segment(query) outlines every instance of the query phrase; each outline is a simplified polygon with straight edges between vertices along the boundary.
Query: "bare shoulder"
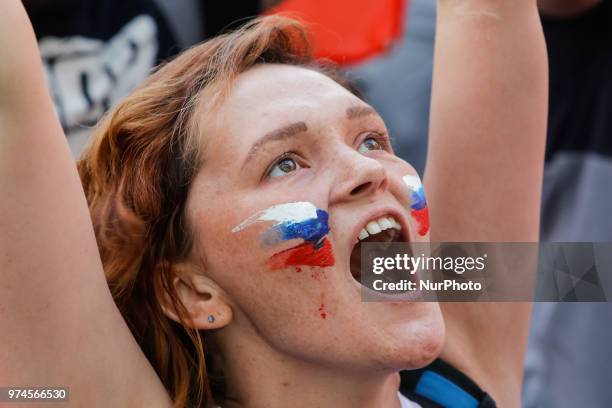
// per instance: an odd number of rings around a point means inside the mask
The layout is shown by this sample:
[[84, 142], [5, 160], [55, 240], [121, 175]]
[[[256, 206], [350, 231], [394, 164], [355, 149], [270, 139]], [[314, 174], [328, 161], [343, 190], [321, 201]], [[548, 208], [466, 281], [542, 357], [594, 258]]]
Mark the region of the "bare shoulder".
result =
[[135, 401], [133, 390], [155, 402], [145, 406], [170, 406], [169, 399], [162, 384], [135, 341], [115, 305], [105, 280], [88, 209], [76, 168], [61, 128], [55, 116], [44, 78], [33, 32], [21, 3], [17, 1], [1, 1], [0, 6], [0, 331], [0, 384], [17, 386], [36, 385], [69, 386], [74, 406], [127, 406], [126, 402]]

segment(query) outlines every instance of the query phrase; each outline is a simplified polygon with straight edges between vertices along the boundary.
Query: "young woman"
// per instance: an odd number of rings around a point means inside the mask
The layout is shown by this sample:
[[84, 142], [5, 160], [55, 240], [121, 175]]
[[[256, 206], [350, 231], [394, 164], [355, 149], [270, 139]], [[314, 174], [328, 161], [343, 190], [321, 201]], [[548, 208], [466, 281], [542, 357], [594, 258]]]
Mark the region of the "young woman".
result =
[[[421, 368], [439, 356], [469, 376], [503, 406], [518, 406], [529, 306], [522, 304], [361, 303], [360, 286], [351, 273], [350, 258], [359, 240], [385, 236], [402, 241], [429, 239], [425, 216], [413, 217], [407, 177], [417, 183], [414, 168], [393, 154], [384, 124], [375, 111], [310, 60], [301, 29], [290, 21], [271, 17], [189, 50], [159, 70], [103, 120], [77, 171], [48, 97], [31, 28], [18, 1], [0, 4], [0, 142], [0, 275], [0, 385], [69, 386], [72, 406], [187, 406], [214, 401], [221, 406], [278, 407], [400, 407], [410, 403], [398, 396], [399, 370]], [[546, 60], [535, 0], [441, 0], [438, 4], [438, 29], [426, 186], [433, 241], [537, 241], [546, 111]]]

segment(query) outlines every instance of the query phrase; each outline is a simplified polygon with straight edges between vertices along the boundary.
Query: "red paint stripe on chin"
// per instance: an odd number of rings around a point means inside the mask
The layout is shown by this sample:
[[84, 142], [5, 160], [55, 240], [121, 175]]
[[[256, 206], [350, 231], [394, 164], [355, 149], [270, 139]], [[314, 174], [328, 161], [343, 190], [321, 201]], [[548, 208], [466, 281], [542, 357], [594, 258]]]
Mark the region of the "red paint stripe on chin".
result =
[[293, 266], [310, 266], [325, 267], [332, 266], [336, 263], [333, 255], [331, 243], [325, 237], [321, 247], [317, 249], [310, 243], [305, 243], [293, 248], [288, 249], [273, 255], [268, 262], [268, 266], [273, 270], [282, 269]]
[[411, 214], [419, 225], [418, 234], [422, 236], [426, 235], [429, 230], [429, 218], [428, 207], [424, 207], [423, 209], [419, 210], [411, 210]]

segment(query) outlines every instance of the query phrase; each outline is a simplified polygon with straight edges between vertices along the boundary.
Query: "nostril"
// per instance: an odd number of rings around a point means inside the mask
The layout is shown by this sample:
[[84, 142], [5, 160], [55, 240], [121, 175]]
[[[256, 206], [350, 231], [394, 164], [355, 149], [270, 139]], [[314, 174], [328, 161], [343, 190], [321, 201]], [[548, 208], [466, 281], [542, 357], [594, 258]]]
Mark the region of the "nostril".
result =
[[353, 196], [357, 195], [363, 192], [368, 190], [372, 184], [372, 182], [368, 182], [360, 185], [353, 189], [350, 194]]

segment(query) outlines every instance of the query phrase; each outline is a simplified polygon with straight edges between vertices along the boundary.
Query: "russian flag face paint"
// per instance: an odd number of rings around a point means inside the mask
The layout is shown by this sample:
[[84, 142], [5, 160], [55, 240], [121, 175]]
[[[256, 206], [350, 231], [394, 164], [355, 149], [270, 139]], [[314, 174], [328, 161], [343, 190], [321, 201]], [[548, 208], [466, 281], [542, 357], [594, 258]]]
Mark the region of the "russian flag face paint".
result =
[[256, 223], [267, 222], [272, 222], [272, 226], [263, 233], [262, 239], [265, 245], [274, 245], [286, 241], [301, 238], [304, 242], [300, 245], [277, 253], [271, 257], [268, 264], [273, 269], [281, 269], [292, 266], [315, 266], [324, 267], [334, 265], [334, 261], [331, 244], [326, 236], [329, 231], [328, 220], [328, 213], [318, 208], [314, 204], [307, 202], [294, 202], [276, 205], [253, 215], [234, 228], [232, 232], [238, 232]]
[[429, 215], [424, 190], [420, 178], [414, 175], [406, 175], [402, 178], [410, 191], [411, 205], [410, 204], [412, 218], [413, 217], [418, 225], [418, 234], [422, 236], [426, 235], [429, 230]]

